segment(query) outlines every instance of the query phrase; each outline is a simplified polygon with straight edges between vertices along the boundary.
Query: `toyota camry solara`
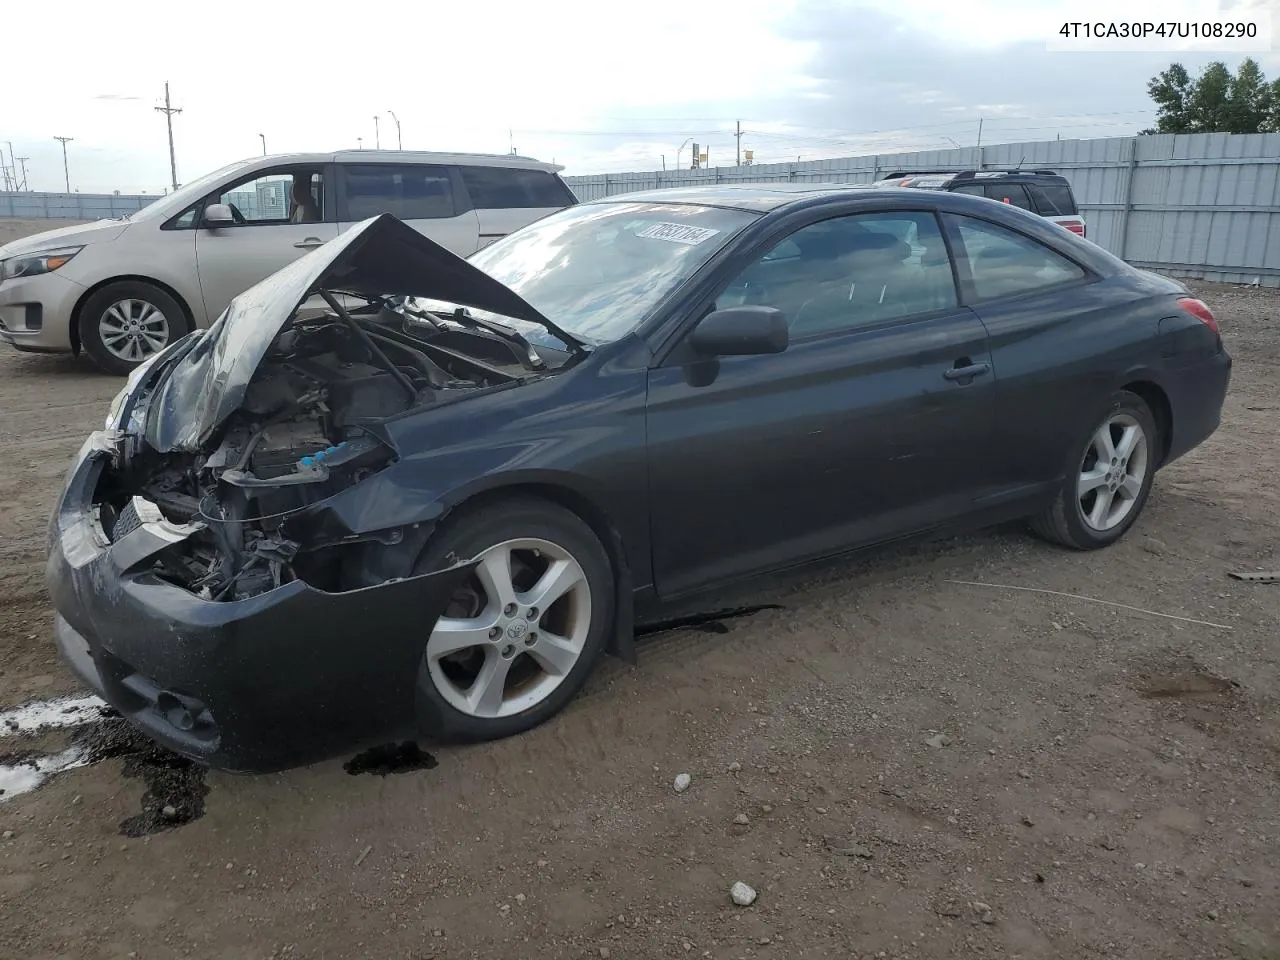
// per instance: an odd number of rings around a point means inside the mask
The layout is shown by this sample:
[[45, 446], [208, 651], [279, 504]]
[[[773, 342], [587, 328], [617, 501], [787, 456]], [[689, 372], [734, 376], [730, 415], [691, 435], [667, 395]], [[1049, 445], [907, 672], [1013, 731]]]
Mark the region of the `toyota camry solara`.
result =
[[1071, 549], [1105, 548], [1137, 522], [1157, 471], [1216, 430], [1232, 367], [1210, 309], [1178, 282], [1135, 269], [1061, 227], [1012, 206], [950, 193], [797, 184], [664, 190], [581, 204], [544, 218], [464, 261], [387, 215], [364, 222], [237, 297], [211, 329], [190, 334], [135, 371], [71, 466], [51, 523], [48, 575], [60, 651], [84, 681], [156, 740], [183, 754], [231, 771], [273, 770], [398, 737], [481, 741], [524, 731], [560, 711], [604, 653], [631, 658], [634, 626], [733, 581], [899, 539], [1024, 517], [1039, 534]]

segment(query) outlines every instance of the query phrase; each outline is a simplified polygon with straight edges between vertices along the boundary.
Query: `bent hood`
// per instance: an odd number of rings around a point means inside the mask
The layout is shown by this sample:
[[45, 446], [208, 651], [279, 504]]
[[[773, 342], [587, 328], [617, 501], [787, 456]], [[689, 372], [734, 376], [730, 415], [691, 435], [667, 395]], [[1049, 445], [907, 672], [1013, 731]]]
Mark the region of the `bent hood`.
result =
[[319, 291], [348, 292], [367, 297], [404, 296], [442, 300], [541, 325], [570, 345], [577, 342], [506, 286], [389, 214], [383, 214], [362, 222], [238, 295], [192, 348], [184, 352], [162, 378], [147, 414], [146, 440], [158, 452], [197, 451], [229, 415], [243, 402], [250, 380], [277, 335], [288, 324], [298, 307]]

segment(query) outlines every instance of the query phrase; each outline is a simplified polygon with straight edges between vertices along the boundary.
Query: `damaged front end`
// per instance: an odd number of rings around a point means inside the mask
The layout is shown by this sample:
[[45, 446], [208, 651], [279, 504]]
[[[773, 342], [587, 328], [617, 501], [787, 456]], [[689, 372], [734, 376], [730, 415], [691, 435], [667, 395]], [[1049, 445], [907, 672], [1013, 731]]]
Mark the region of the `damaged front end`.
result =
[[[153, 558], [155, 575], [213, 602], [252, 597], [297, 577], [323, 589], [344, 589], [360, 579], [344, 568], [344, 548], [370, 540], [397, 543], [401, 530], [314, 533], [305, 519], [315, 508], [394, 463], [400, 455], [383, 424], [403, 414], [554, 372], [522, 336], [489, 321], [477, 321], [461, 308], [470, 306], [542, 325], [565, 341], [569, 360], [582, 346], [508, 289], [394, 219], [386, 216], [367, 221], [236, 298], [211, 329], [137, 379], [119, 402], [120, 455], [96, 492], [103, 529], [113, 539], [139, 525], [143, 509], [155, 509], [185, 535]], [[460, 305], [455, 318], [416, 311], [414, 297]]]
[[420, 574], [369, 561], [382, 547], [406, 542], [414, 511], [432, 508], [412, 502], [392, 527], [337, 523], [332, 505], [356, 493], [367, 502], [404, 456], [389, 425], [403, 416], [556, 373], [582, 349], [569, 338], [550, 364], [520, 337], [431, 315], [413, 316], [406, 299], [430, 297], [538, 324], [540, 316], [512, 292], [396, 220], [381, 216], [358, 226], [237, 297], [213, 326], [174, 344], [134, 373], [72, 465], [51, 521], [47, 580], [56, 611], [55, 630], [62, 655], [85, 682], [154, 738], [183, 754], [232, 771], [278, 769], [389, 733], [417, 729], [416, 679], [425, 637], [475, 563], [462, 559], [442, 571]]

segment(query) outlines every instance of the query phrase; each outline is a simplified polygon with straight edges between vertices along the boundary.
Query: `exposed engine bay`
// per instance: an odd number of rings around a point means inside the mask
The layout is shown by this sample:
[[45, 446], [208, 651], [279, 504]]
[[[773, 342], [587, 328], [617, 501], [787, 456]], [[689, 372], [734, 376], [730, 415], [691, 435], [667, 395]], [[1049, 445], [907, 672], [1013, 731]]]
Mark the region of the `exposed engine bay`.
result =
[[361, 538], [309, 543], [290, 524], [310, 509], [389, 466], [398, 456], [377, 425], [408, 411], [447, 402], [461, 395], [511, 383], [530, 373], [529, 354], [502, 338], [424, 317], [412, 324], [399, 304], [375, 303], [358, 319], [326, 295], [334, 310], [287, 325], [275, 337], [248, 385], [244, 400], [199, 453], [160, 453], [143, 445], [102, 477], [97, 496], [101, 527], [116, 542], [158, 509], [165, 520], [184, 529], [186, 536], [153, 556], [152, 574], [208, 600], [229, 601], [251, 597], [299, 578], [324, 589], [344, 589], [343, 547]]

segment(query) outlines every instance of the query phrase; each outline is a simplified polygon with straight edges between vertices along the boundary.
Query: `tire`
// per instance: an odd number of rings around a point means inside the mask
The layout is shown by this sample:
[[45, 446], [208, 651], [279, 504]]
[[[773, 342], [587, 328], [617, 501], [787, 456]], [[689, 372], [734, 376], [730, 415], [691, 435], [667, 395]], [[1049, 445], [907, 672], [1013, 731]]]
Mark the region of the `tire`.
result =
[[[190, 331], [190, 324], [182, 307], [172, 296], [156, 286], [142, 281], [120, 281], [110, 283], [93, 293], [82, 306], [78, 319], [80, 342], [85, 352], [97, 367], [110, 374], [127, 375], [140, 363]], [[113, 340], [108, 334], [114, 330], [124, 339]]]
[[[417, 682], [418, 730], [422, 736], [456, 742], [477, 742], [498, 739], [529, 730], [556, 715], [578, 692], [603, 652], [614, 621], [614, 578], [608, 553], [588, 525], [569, 510], [537, 498], [512, 498], [461, 509], [447, 519], [427, 542], [414, 567], [415, 575], [445, 569], [459, 558], [490, 557], [476, 569], [482, 571], [456, 594], [454, 603], [436, 623], [425, 644]], [[516, 612], [510, 617], [490, 595], [503, 552], [496, 545], [513, 542], [519, 546], [511, 553]], [[554, 561], [559, 582], [575, 584], [548, 608], [530, 612], [523, 603], [541, 583]], [[496, 713], [494, 694], [479, 695], [481, 676], [495, 676], [503, 663], [509, 671]], [[439, 656], [455, 640], [445, 625], [466, 624], [468, 617], [486, 626], [457, 638], [470, 644], [458, 653]], [[493, 682], [482, 689], [493, 691]]]
[[[1033, 530], [1044, 539], [1077, 550], [1099, 549], [1115, 542], [1135, 523], [1146, 503], [1159, 461], [1161, 439], [1152, 411], [1141, 397], [1128, 391], [1119, 391], [1110, 398], [1105, 413], [1097, 418], [1084, 438], [1074, 445], [1063, 482], [1049, 507], [1031, 522]], [[1116, 456], [1110, 465], [1101, 463], [1100, 456], [1104, 446], [1099, 439], [1105, 425]], [[1110, 507], [1100, 515], [1099, 499], [1109, 494]], [[1131, 428], [1137, 431], [1126, 456], [1124, 447]], [[1087, 473], [1094, 490], [1081, 495]]]

